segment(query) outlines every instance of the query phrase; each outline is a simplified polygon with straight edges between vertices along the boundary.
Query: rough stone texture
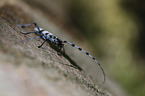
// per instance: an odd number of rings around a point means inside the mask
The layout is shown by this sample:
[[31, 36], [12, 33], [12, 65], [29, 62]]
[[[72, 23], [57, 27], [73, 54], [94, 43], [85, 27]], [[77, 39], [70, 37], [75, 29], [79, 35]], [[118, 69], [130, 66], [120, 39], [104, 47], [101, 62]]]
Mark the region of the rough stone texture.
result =
[[[25, 32], [32, 31], [34, 27], [35, 26], [31, 26], [23, 29], [15, 25], [18, 24], [24, 24], [36, 21], [40, 23], [40, 25], [45, 27], [45, 23], [51, 26], [53, 26], [53, 22], [48, 20], [42, 13], [39, 13], [39, 16], [43, 19], [36, 19], [39, 17], [35, 17], [38, 14], [37, 11], [33, 12], [30, 6], [21, 1], [13, 0], [11, 2], [7, 3], [8, 2], [2, 3], [1, 2], [0, 9], [0, 96], [113, 96], [103, 88], [99, 89], [98, 88], [84, 72], [76, 68], [76, 66], [71, 64], [70, 61], [63, 56], [59, 56], [56, 51], [52, 48], [51, 48], [47, 42], [47, 46], [43, 46], [43, 48], [38, 48], [37, 46], [41, 44], [43, 41], [42, 39], [38, 40], [30, 40], [29, 42], [25, 42], [23, 41], [27, 38], [37, 36], [34, 34], [30, 34], [32, 35], [25, 36], [22, 34], [20, 34], [20, 31]], [[32, 20], [33, 15], [35, 20]], [[57, 31], [57, 28], [53, 28], [56, 29]]]

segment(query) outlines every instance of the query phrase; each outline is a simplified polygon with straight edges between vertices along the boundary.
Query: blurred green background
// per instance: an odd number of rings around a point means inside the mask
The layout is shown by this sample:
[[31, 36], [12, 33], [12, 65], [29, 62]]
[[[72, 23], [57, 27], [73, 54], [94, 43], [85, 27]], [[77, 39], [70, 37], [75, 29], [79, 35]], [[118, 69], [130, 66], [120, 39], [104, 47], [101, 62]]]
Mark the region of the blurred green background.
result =
[[103, 64], [109, 73], [107, 74], [109, 75], [113, 78], [132, 96], [145, 96], [145, 70], [144, 72], [145, 66], [145, 13], [145, 1], [141, 0], [73, 0], [70, 7], [69, 14], [70, 19], [74, 26], [76, 26], [80, 31], [86, 38], [95, 49], [96, 53], [103, 58]]

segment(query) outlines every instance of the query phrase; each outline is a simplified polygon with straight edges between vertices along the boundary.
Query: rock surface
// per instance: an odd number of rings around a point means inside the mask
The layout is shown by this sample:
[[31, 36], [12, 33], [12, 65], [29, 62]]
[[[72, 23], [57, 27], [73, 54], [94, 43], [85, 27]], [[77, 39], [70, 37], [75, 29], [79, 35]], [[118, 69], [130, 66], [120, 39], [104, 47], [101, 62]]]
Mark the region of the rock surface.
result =
[[[52, 26], [55, 24], [47, 19], [41, 19], [41, 22], [36, 16], [34, 20], [32, 20], [32, 17], [36, 14], [38, 10], [32, 12], [33, 9], [28, 5], [22, 1], [12, 0], [14, 2], [6, 3], [8, 2], [2, 3], [1, 2], [0, 9], [0, 96], [113, 96], [104, 89], [103, 88], [99, 89], [98, 88], [84, 72], [84, 71], [77, 69], [76, 66], [71, 64], [70, 61], [63, 56], [59, 56], [55, 50], [49, 46], [49, 44], [47, 43], [48, 46], [43, 46], [43, 48], [38, 48], [37, 46], [41, 44], [43, 41], [42, 39], [38, 40], [30, 40], [29, 42], [25, 42], [26, 38], [34, 37], [37, 35], [33, 34], [27, 35], [20, 34], [20, 31], [25, 32], [32, 31], [34, 27], [35, 26], [31, 26], [23, 29], [18, 27], [16, 24], [24, 24], [36, 21], [36, 18], [40, 24], [41, 25], [45, 27], [45, 24]], [[37, 14], [42, 18], [47, 18], [41, 13]]]

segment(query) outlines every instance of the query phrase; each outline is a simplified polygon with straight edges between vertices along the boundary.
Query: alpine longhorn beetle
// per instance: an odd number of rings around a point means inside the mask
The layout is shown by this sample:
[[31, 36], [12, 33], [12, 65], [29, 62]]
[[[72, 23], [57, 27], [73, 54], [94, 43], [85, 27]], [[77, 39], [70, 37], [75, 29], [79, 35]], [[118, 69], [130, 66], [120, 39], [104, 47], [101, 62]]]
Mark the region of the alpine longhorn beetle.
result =
[[104, 80], [102, 84], [104, 84], [106, 79], [105, 73], [102, 67], [98, 61], [92, 56], [87, 52], [83, 50], [83, 49], [79, 47], [74, 44], [67, 41], [62, 41], [62, 40], [51, 33], [47, 31], [42, 29], [43, 28], [39, 28], [39, 26], [35, 23], [31, 23], [29, 24], [24, 25], [20, 25], [16, 24], [20, 27], [23, 28], [30, 25], [34, 24], [36, 28], [34, 28], [35, 31], [25, 33], [21, 32], [21, 33], [26, 35], [31, 33], [35, 33], [40, 35], [40, 38], [44, 39], [44, 41], [40, 46], [39, 44], [38, 48], [41, 48], [43, 44], [47, 41], [49, 41], [54, 44], [57, 45], [59, 51], [64, 47], [64, 43], [66, 43], [72, 46], [73, 47], [74, 47], [83, 52], [91, 58], [98, 64], [102, 71], [104, 76]]

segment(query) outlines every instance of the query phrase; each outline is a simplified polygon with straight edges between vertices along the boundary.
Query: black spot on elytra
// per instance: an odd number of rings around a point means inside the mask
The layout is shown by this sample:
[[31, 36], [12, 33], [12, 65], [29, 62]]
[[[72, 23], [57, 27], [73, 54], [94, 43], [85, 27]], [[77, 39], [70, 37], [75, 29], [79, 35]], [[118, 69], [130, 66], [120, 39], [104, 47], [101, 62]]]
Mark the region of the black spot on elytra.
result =
[[49, 35], [50, 38], [52, 38], [52, 35]]
[[53, 40], [54, 39], [57, 37], [53, 36]]
[[50, 33], [45, 33], [45, 35], [48, 35]]

